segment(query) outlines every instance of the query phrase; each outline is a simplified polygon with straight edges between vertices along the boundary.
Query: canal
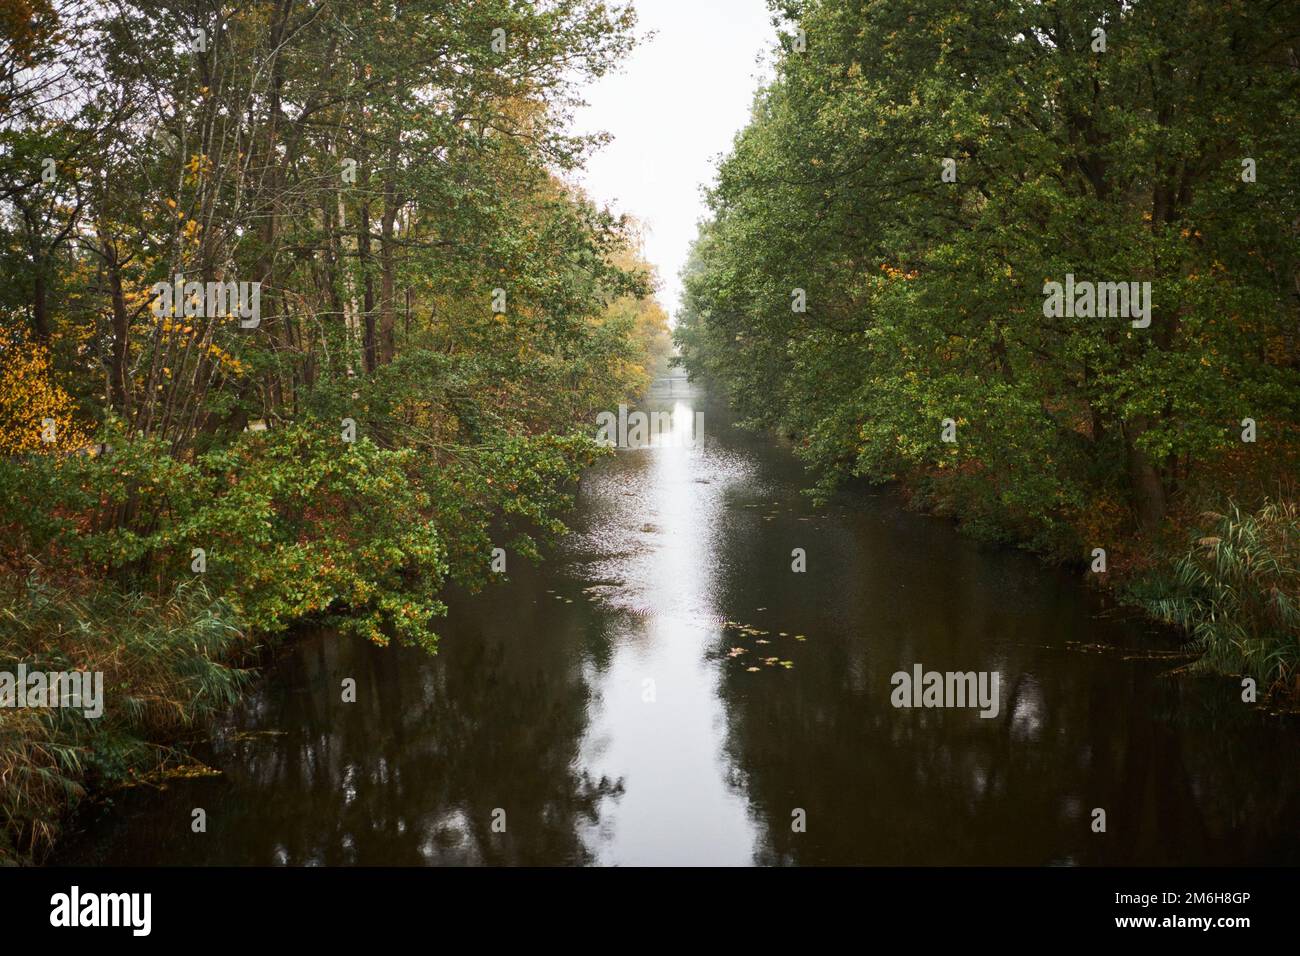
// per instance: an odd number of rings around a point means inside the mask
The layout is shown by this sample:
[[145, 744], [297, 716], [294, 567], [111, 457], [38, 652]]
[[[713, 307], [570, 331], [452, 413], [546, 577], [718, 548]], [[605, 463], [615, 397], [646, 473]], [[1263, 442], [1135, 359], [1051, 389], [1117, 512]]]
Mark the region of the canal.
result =
[[[676, 372], [658, 379], [642, 408], [676, 412], [687, 427], [702, 412], [703, 445], [668, 440], [618, 454], [585, 474], [567, 536], [535, 567], [510, 557], [508, 581], [474, 596], [452, 594], [437, 656], [399, 647], [380, 649], [324, 631], [305, 632], [276, 652], [245, 703], [223, 721], [205, 757], [220, 774], [122, 791], [84, 815], [56, 862], [131, 864], [1055, 864], [1300, 863], [1300, 731], [1243, 704], [1233, 681], [1170, 675], [1169, 636], [1106, 606], [1075, 575], [1045, 567], [1029, 555], [964, 539], [947, 521], [910, 513], [887, 491], [855, 486], [819, 510], [801, 493], [809, 481], [794, 456], [775, 439], [734, 429], [726, 410]], [[989, 718], [973, 707], [894, 707], [891, 676], [918, 666], [926, 671], [998, 673], [998, 712]], [[341, 700], [344, 678], [356, 680], [356, 703]], [[206, 833], [191, 831], [195, 808], [206, 811]], [[804, 549], [806, 572], [792, 571], [794, 549]], [[1094, 830], [1097, 809], [1105, 811], [1105, 833]]]

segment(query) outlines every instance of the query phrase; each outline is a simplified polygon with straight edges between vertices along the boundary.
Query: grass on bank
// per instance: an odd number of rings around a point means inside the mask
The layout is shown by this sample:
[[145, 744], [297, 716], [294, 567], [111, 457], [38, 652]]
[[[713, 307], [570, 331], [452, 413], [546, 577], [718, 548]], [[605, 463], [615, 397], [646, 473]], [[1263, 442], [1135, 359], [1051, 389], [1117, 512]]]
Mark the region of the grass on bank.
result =
[[248, 674], [227, 663], [246, 649], [244, 635], [232, 622], [232, 609], [198, 581], [181, 583], [165, 601], [123, 592], [108, 584], [53, 587], [34, 574], [26, 579], [6, 578], [0, 592], [0, 670], [14, 671], [21, 660], [30, 671], [103, 671], [107, 698], [102, 716], [94, 720], [71, 708], [35, 709], [0, 708], [0, 864], [41, 860], [56, 840], [62, 821], [90, 787], [101, 788], [128, 780], [134, 768], [159, 766], [178, 753], [171, 746], [235, 700]]
[[1200, 656], [1197, 665], [1200, 669], [1255, 678], [1261, 692], [1300, 700], [1300, 510], [1294, 501], [1268, 501], [1252, 512], [1231, 502], [1225, 513], [1209, 513], [1204, 516], [1211, 526], [1167, 572], [1151, 578], [1136, 593], [1150, 614], [1183, 628]]

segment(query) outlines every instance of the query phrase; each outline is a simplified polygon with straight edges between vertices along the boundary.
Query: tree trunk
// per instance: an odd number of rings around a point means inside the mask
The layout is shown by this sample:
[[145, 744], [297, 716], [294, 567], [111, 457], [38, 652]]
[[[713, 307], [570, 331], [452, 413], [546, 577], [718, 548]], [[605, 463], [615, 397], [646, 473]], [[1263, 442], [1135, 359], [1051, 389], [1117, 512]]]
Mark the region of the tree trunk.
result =
[[372, 373], [377, 366], [374, 289], [372, 267], [369, 203], [361, 203], [358, 224], [358, 237], [359, 257], [362, 265], [363, 277], [364, 332], [363, 339], [363, 356], [366, 373]]
[[129, 421], [130, 413], [130, 395], [128, 385], [129, 341], [129, 320], [123, 288], [121, 270], [115, 250], [110, 242], [105, 242], [107, 275], [109, 281], [112, 316], [113, 343], [110, 359], [110, 391], [112, 404], [122, 418]]
[[397, 212], [397, 192], [395, 179], [399, 144], [398, 133], [395, 128], [390, 144], [384, 187], [384, 209], [381, 224], [381, 304], [380, 343], [381, 361], [385, 364], [391, 363], [395, 356], [396, 347], [395, 340], [395, 285], [396, 255], [394, 229]]
[[1139, 528], [1143, 531], [1151, 531], [1158, 527], [1167, 510], [1167, 499], [1163, 479], [1150, 456], [1137, 445], [1137, 438], [1145, 431], [1145, 427], [1131, 422], [1125, 429], [1125, 436], [1134, 509], [1137, 516]]
[[38, 259], [35, 263], [33, 283], [33, 299], [32, 320], [33, 332], [37, 341], [47, 345], [51, 336], [48, 314], [46, 273], [42, 263]]

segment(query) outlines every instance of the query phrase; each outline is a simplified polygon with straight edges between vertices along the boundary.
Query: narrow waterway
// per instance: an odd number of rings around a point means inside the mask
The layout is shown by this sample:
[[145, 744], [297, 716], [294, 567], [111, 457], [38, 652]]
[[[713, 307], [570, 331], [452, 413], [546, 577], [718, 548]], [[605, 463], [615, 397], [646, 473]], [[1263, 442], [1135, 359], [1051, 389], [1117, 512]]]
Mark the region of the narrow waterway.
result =
[[[313, 632], [283, 648], [215, 740], [209, 759], [222, 774], [126, 791], [84, 818], [59, 862], [133, 864], [1179, 864], [1300, 862], [1300, 730], [1243, 706], [1233, 681], [1168, 677], [1168, 639], [1110, 613], [1075, 579], [1017, 552], [975, 544], [944, 521], [909, 513], [889, 494], [853, 488], [822, 510], [805, 501], [806, 477], [790, 452], [769, 438], [735, 430], [725, 410], [675, 372], [657, 381], [643, 408], [674, 411], [681, 427], [703, 411], [703, 447], [673, 440], [619, 453], [584, 476], [569, 536], [536, 568], [511, 559], [509, 581], [473, 597], [454, 595], [437, 657]], [[927, 671], [998, 672], [998, 714], [981, 718], [978, 708], [895, 708], [891, 676], [920, 664]], [[191, 832], [193, 809], [206, 810], [207, 833]], [[341, 682], [357, 682], [357, 702], [341, 702]], [[795, 548], [806, 552], [807, 571], [791, 571]], [[1105, 833], [1092, 829], [1096, 808], [1105, 810]]]

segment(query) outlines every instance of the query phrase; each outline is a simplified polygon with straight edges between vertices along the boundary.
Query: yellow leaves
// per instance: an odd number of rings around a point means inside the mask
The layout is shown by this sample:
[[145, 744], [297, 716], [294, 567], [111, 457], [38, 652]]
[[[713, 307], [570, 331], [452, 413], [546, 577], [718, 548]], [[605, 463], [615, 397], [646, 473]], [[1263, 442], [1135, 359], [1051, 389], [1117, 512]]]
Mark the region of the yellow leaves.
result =
[[153, 293], [151, 289], [147, 288], [135, 290], [124, 290], [124, 302], [129, 312], [133, 312], [149, 304], [153, 298]]
[[71, 451], [86, 445], [89, 438], [75, 420], [76, 404], [63, 388], [54, 381], [48, 348], [30, 341], [25, 332], [19, 332], [0, 345], [0, 453]]
[[195, 181], [202, 174], [207, 174], [212, 172], [212, 163], [210, 157], [202, 153], [194, 153], [190, 158], [185, 167], [190, 179]]
[[241, 374], [247, 369], [247, 365], [214, 344], [208, 344], [207, 354], [221, 366], [236, 375]]
[[169, 318], [164, 318], [161, 324], [161, 328], [164, 333], [175, 334], [193, 335], [196, 331], [193, 326], [185, 324], [178, 320]]

